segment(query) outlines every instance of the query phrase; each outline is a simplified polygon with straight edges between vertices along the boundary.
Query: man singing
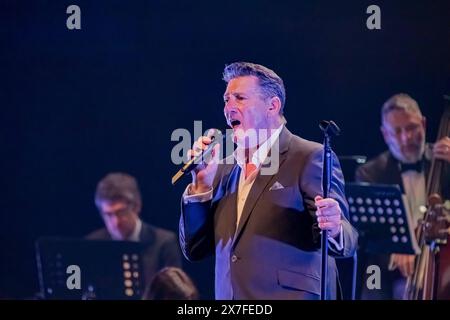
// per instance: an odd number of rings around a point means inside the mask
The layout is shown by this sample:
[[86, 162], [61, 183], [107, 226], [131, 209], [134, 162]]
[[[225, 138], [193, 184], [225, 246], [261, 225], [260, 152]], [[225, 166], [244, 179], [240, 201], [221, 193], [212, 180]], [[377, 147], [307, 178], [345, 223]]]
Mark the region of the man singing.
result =
[[[318, 299], [320, 294], [321, 255], [320, 248], [320, 230], [327, 230], [330, 247], [328, 262], [328, 299], [335, 299], [337, 294], [335, 257], [348, 257], [353, 255], [357, 244], [357, 233], [347, 220], [348, 208], [344, 193], [344, 180], [337, 158], [333, 153], [333, 162], [330, 197], [323, 200], [321, 187], [323, 146], [294, 135], [286, 128], [283, 114], [286, 96], [283, 81], [275, 72], [263, 66], [251, 63], [237, 62], [225, 67], [223, 78], [227, 84], [224, 96], [224, 114], [228, 125], [232, 127], [237, 148], [231, 157], [219, 162], [219, 144], [215, 145], [212, 159], [206, 164], [199, 165], [192, 173], [192, 183], [188, 185], [182, 197], [182, 206], [180, 222], [180, 242], [184, 255], [190, 260], [196, 260], [215, 253], [215, 287], [216, 299]], [[194, 144], [189, 153], [192, 158], [198, 155], [212, 142], [210, 137], [200, 137]], [[277, 167], [275, 171], [265, 170], [268, 163], [273, 167], [275, 160]]]

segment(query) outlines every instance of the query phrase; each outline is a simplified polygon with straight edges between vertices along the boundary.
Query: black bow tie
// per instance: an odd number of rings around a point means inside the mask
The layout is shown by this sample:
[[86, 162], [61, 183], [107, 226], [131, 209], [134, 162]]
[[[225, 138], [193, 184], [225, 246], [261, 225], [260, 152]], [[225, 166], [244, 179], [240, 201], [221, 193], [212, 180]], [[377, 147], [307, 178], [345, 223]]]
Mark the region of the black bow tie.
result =
[[414, 163], [400, 163], [400, 170], [402, 173], [411, 170], [420, 173], [423, 171], [423, 160], [420, 160]]

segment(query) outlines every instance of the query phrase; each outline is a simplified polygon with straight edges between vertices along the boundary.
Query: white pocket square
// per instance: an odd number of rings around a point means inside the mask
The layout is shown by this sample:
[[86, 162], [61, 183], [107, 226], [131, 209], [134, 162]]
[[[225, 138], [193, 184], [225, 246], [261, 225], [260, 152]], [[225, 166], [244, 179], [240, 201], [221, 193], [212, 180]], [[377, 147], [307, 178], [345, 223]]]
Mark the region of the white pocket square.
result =
[[276, 182], [270, 187], [269, 191], [275, 190], [284, 189], [284, 187], [281, 183], [277, 182]]

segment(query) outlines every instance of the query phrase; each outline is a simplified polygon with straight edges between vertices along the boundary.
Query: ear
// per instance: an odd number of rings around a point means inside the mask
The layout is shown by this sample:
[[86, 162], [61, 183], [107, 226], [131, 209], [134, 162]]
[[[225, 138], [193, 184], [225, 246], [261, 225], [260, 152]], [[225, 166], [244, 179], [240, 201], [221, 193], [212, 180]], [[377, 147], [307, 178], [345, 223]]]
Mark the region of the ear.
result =
[[277, 115], [280, 113], [281, 107], [281, 101], [279, 97], [275, 96], [271, 98], [270, 97], [269, 104], [268, 113], [271, 115]]
[[385, 143], [388, 144], [388, 133], [387, 131], [383, 126], [382, 124], [380, 127], [380, 130], [383, 136]]
[[422, 123], [425, 133], [426, 131], [426, 118], [424, 115], [422, 118]]
[[138, 217], [139, 215], [140, 217], [141, 208], [142, 210], [142, 205], [141, 203], [137, 203], [135, 206], [134, 211]]

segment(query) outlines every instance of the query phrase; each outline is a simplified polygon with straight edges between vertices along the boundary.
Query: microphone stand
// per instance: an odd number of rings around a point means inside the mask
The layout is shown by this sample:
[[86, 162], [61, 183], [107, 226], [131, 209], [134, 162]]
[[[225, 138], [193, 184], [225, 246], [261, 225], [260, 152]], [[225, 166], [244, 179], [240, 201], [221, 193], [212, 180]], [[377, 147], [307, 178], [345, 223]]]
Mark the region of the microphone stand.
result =
[[[339, 127], [332, 121], [322, 120], [319, 125], [324, 134], [324, 146], [323, 165], [322, 180], [323, 198], [327, 198], [331, 188], [332, 166], [332, 160], [331, 137], [339, 135], [340, 131]], [[321, 233], [321, 287], [320, 300], [327, 300], [328, 290], [327, 284], [328, 276], [328, 230], [322, 230]]]

